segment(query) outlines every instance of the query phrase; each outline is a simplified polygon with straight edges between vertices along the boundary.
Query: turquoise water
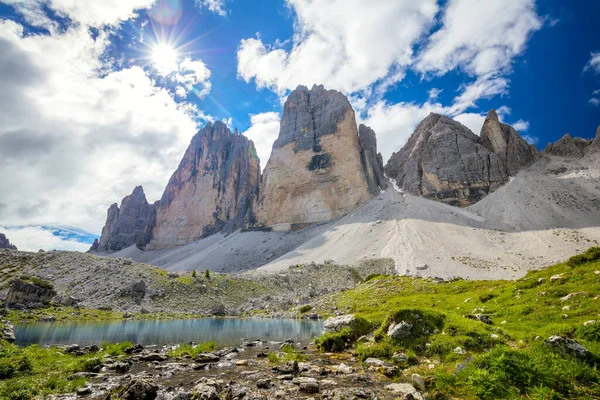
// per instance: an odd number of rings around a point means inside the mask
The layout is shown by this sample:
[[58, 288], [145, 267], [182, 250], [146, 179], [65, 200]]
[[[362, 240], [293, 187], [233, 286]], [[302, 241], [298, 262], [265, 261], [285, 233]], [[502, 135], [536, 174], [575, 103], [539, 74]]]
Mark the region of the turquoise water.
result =
[[105, 342], [113, 343], [127, 341], [144, 345], [157, 344], [155, 345], [186, 343], [192, 341], [197, 343], [214, 341], [220, 346], [228, 346], [239, 345], [243, 338], [251, 340], [258, 339], [270, 341], [281, 341], [290, 338], [297, 342], [306, 343], [322, 333], [323, 322], [285, 319], [207, 319], [144, 321], [60, 322], [19, 324], [15, 326], [15, 333], [18, 345], [28, 345], [33, 344], [50, 345], [78, 344], [83, 346]]

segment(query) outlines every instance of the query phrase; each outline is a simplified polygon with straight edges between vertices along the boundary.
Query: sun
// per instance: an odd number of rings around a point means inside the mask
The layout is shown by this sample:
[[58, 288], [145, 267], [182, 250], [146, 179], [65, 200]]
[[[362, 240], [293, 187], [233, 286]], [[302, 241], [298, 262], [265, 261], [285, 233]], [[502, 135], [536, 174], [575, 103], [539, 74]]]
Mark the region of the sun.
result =
[[164, 43], [160, 43], [152, 48], [152, 57], [153, 63], [156, 69], [163, 75], [167, 75], [174, 71], [178, 70], [178, 60], [179, 56], [177, 50], [172, 46], [168, 44]]

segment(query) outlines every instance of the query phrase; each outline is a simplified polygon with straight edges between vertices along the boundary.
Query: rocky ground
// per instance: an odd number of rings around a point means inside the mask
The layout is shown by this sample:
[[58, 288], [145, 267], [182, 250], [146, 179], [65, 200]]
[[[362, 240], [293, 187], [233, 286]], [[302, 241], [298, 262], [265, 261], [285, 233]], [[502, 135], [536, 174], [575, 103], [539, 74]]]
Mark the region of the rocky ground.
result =
[[203, 270], [180, 273], [175, 273], [127, 259], [104, 258], [89, 254], [62, 251], [33, 253], [0, 250], [0, 298], [7, 297], [15, 281], [37, 279], [50, 284], [54, 293], [16, 288], [21, 297], [12, 299], [10, 303], [47, 303], [51, 301], [66, 306], [77, 305], [84, 308], [147, 313], [184, 313], [208, 315], [251, 315], [259, 313], [279, 317], [296, 317], [301, 306], [322, 295], [352, 288], [370, 274], [393, 273], [394, 269], [390, 260], [376, 260], [366, 261], [353, 268], [332, 263], [320, 264], [295, 265], [280, 273], [264, 275], [259, 274], [225, 275]]

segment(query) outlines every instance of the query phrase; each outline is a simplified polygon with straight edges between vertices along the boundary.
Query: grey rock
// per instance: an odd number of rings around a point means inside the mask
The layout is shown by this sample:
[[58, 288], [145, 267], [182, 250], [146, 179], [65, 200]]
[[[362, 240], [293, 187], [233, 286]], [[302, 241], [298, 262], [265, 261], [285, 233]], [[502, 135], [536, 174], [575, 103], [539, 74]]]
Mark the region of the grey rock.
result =
[[377, 141], [375, 132], [371, 128], [361, 124], [358, 131], [359, 137], [360, 156], [364, 174], [368, 185], [369, 193], [373, 196], [379, 195], [380, 191], [388, 188], [388, 182], [384, 175], [383, 159], [381, 153], [377, 153]]
[[508, 175], [501, 158], [482, 144], [480, 138], [463, 125], [447, 117], [432, 113], [421, 122], [404, 147], [398, 152], [392, 155], [385, 168], [387, 176], [396, 180], [398, 186], [408, 193], [458, 206], [467, 206], [476, 202], [508, 181]]
[[338, 332], [345, 328], [349, 326], [354, 319], [354, 315], [344, 315], [336, 317], [330, 317], [325, 321], [323, 326], [324, 332]]
[[121, 400], [152, 400], [156, 399], [159, 388], [159, 386], [147, 381], [134, 379], [130, 383], [126, 385], [122, 393], [124, 393], [118, 398]]
[[480, 136], [482, 144], [499, 156], [505, 166], [508, 175], [513, 176], [520, 170], [531, 165], [540, 158], [535, 146], [530, 146], [517, 132], [514, 128], [509, 125], [501, 123], [495, 110], [490, 110], [482, 127]]
[[168, 356], [158, 353], [149, 353], [151, 354], [141, 355], [140, 358], [141, 361], [150, 362], [158, 361], [159, 362], [168, 360]]
[[256, 384], [257, 388], [262, 389], [269, 389], [274, 386], [271, 380], [269, 379], [259, 379]]
[[413, 325], [405, 322], [404, 320], [399, 323], [390, 325], [387, 334], [391, 338], [399, 340], [412, 336], [412, 331]]
[[205, 383], [200, 383], [194, 387], [193, 392], [193, 398], [197, 400], [219, 400], [218, 391], [214, 386], [209, 385]]
[[33, 306], [39, 304], [48, 304], [57, 294], [54, 290], [46, 287], [42, 287], [30, 282], [26, 282], [22, 280], [18, 279], [13, 281], [7, 295], [5, 300], [7, 304], [22, 304], [26, 306]]
[[411, 381], [413, 386], [418, 390], [421, 391], [425, 391], [426, 389], [425, 381], [423, 379], [419, 374], [413, 373], [411, 377]]
[[464, 316], [466, 317], [464, 318], [473, 319], [482, 322], [489, 325], [492, 325], [493, 323], [492, 319], [487, 315], [483, 314], [469, 314]]
[[2, 233], [0, 233], [0, 249], [17, 250], [18, 250], [16, 246], [12, 244], [11, 243], [7, 237]]
[[593, 357], [592, 353], [583, 346], [574, 340], [555, 335], [544, 341], [545, 346], [549, 347], [554, 351], [565, 356], [573, 357], [584, 361], [591, 360]]
[[585, 154], [585, 149], [593, 143], [592, 141], [576, 137], [574, 139], [570, 134], [566, 134], [555, 143], [549, 143], [542, 153], [569, 158], [582, 158]]
[[212, 363], [220, 361], [220, 357], [212, 353], [200, 353], [202, 354], [198, 354], [195, 358], [195, 361], [201, 364]]
[[99, 252], [115, 252], [134, 245], [143, 250], [152, 238], [152, 231], [156, 222], [156, 205], [148, 203], [142, 186], [137, 186], [130, 195], [123, 198], [120, 208], [116, 203], [111, 205], [107, 213], [107, 219], [100, 238], [99, 242], [92, 245], [90, 251]]
[[10, 343], [14, 343], [16, 340], [14, 329], [14, 326], [10, 323], [6, 321], [0, 321], [0, 340], [2, 340], [6, 341]]
[[318, 383], [316, 382], [304, 382], [306, 383], [301, 383], [299, 386], [299, 390], [301, 393], [314, 394], [319, 393], [320, 388]]

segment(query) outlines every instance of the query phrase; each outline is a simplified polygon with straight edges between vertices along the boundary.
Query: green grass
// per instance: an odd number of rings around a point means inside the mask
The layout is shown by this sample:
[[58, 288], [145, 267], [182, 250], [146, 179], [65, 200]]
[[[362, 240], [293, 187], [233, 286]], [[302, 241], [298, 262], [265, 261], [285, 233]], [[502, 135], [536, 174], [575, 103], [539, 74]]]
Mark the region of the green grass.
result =
[[[375, 342], [356, 345], [354, 352], [359, 359], [375, 357], [392, 361], [393, 353], [402, 352], [409, 356], [401, 367], [410, 369], [403, 375], [410, 376], [410, 371], [432, 376], [431, 390], [455, 397], [468, 399], [515, 398], [547, 399], [578, 398], [597, 398], [600, 394], [597, 366], [556, 355], [541, 344], [551, 335], [560, 335], [575, 339], [596, 355], [600, 354], [600, 322], [583, 324], [600, 318], [600, 272], [600, 249], [592, 248], [581, 255], [543, 270], [529, 272], [526, 276], [516, 281], [468, 281], [459, 279], [445, 282], [415, 278], [379, 276], [369, 277], [353, 289], [330, 296], [320, 304], [333, 305], [363, 318], [378, 328], [373, 331]], [[325, 351], [341, 351], [352, 345], [357, 335], [349, 330], [324, 335], [317, 339], [316, 345]], [[402, 321], [412, 324], [414, 336], [400, 340], [393, 340], [386, 335], [390, 324]], [[486, 314], [493, 320], [492, 325], [464, 317], [470, 314]], [[433, 372], [422, 362], [426, 359], [440, 361]], [[316, 305], [319, 315], [331, 313], [331, 309]], [[458, 347], [467, 351], [464, 355], [454, 351]], [[549, 279], [562, 274], [561, 279]]]
[[301, 314], [302, 313], [305, 313], [311, 310], [312, 310], [312, 306], [310, 305], [305, 305], [301, 306], [299, 310]]
[[267, 354], [267, 358], [270, 363], [277, 364], [283, 362], [287, 363], [291, 361], [304, 362], [308, 360], [307, 356], [301, 352], [297, 351], [293, 346], [289, 345], [287, 346], [283, 346], [280, 353], [271, 352]]
[[110, 343], [103, 343], [101, 347], [101, 350], [111, 356], [118, 356], [123, 355], [125, 354], [124, 350], [134, 345], [130, 342], [126, 341], [127, 342], [118, 343], [114, 344]]
[[53, 284], [35, 276], [26, 275], [22, 275], [18, 277], [23, 281], [28, 282], [39, 287], [47, 289], [54, 289], [54, 288]]
[[209, 352], [215, 350], [217, 344], [213, 341], [209, 342], [203, 343], [197, 345], [193, 345], [185, 344], [181, 345], [174, 349], [169, 351], [168, 354], [172, 357], [180, 357], [189, 356], [193, 358], [199, 354]]

